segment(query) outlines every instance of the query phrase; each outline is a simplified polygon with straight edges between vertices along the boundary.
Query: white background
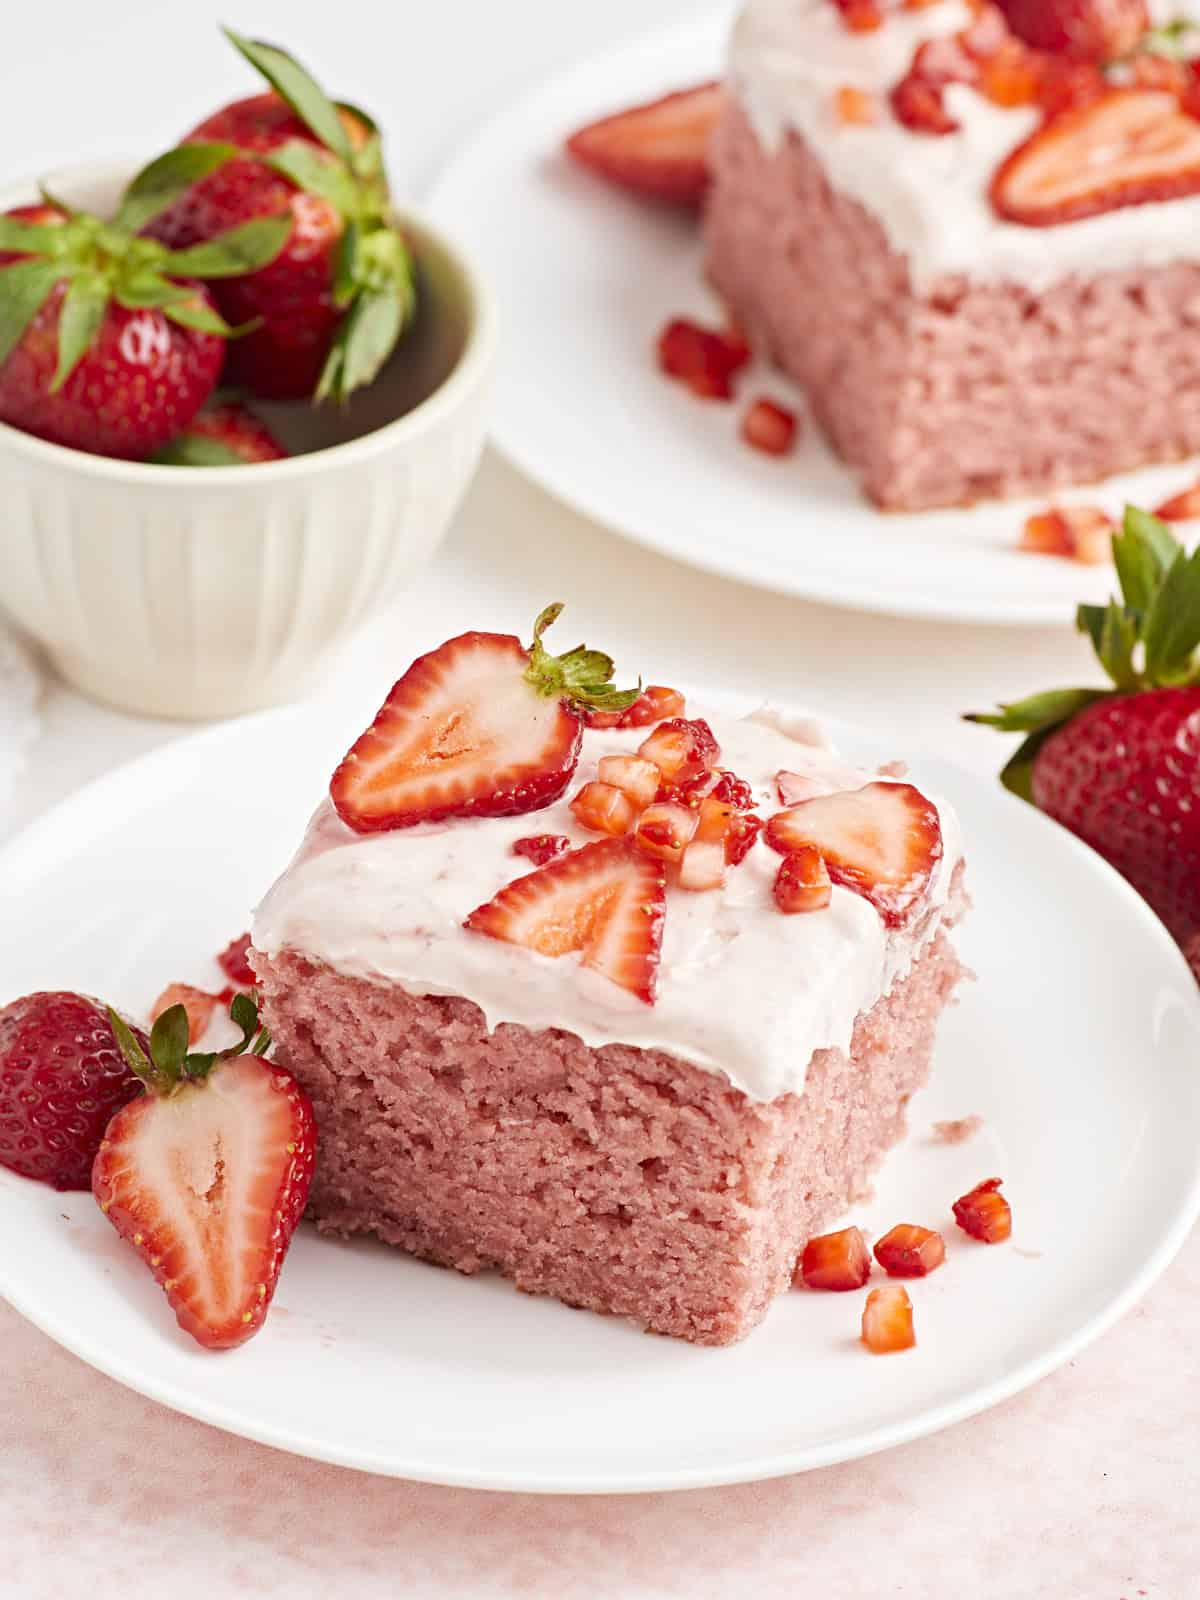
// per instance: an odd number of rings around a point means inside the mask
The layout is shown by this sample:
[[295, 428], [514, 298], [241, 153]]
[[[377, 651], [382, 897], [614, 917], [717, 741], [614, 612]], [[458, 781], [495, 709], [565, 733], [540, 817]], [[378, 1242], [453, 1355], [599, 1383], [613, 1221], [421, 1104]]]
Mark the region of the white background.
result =
[[[88, 1373], [0, 1309], [0, 1594], [132, 1594], [155, 1582], [176, 1595], [266, 1592], [274, 1579], [292, 1594], [649, 1594], [1012, 1595], [1183, 1597], [1199, 1565], [1191, 1516], [1198, 1486], [1195, 1451], [1180, 1452], [1200, 1384], [1194, 1336], [1179, 1326], [1195, 1290], [1194, 1252], [1137, 1316], [1069, 1371], [991, 1417], [869, 1464], [816, 1475], [810, 1482], [640, 1502], [554, 1504], [410, 1488], [304, 1467], [161, 1413]], [[624, 667], [663, 681], [705, 679], [812, 704], [895, 733], [897, 747], [926, 742], [984, 772], [1000, 765], [1002, 741], [960, 723], [961, 711], [1092, 675], [1085, 648], [1068, 633], [920, 625], [807, 606], [708, 578], [636, 549], [555, 504], [489, 457], [433, 571], [354, 648], [332, 693], [368, 710], [417, 650], [464, 626], [523, 629], [549, 598], [570, 603], [570, 631], [612, 650]], [[385, 126], [396, 192], [417, 197], [460, 137], [515, 94], [586, 52], [695, 9], [669, 0], [379, 0], [242, 0], [221, 10], [235, 27], [291, 45], [338, 96], [366, 104]], [[216, 32], [217, 10], [203, 1], [6, 0], [0, 50], [0, 179], [50, 173], [57, 162], [156, 153], [226, 100], [254, 91], [251, 76]], [[106, 712], [53, 685], [45, 698], [46, 728], [11, 820], [26, 821], [94, 775], [185, 730]], [[237, 1485], [236, 1505], [261, 1508], [277, 1488], [295, 1497], [295, 1518], [226, 1510], [224, 1522], [164, 1512], [173, 1542], [141, 1546], [132, 1571], [115, 1518], [137, 1519], [175, 1468], [204, 1476], [206, 1496]], [[1015, 1490], [1018, 1481], [1038, 1483], [1032, 1500]]]

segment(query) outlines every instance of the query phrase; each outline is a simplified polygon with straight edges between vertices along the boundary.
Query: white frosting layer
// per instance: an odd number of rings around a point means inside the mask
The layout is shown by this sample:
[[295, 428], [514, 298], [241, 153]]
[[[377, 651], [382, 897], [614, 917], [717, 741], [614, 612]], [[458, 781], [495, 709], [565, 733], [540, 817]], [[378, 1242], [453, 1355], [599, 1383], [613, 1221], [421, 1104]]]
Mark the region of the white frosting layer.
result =
[[[562, 802], [532, 815], [431, 825], [363, 836], [348, 830], [327, 802], [318, 810], [295, 859], [258, 908], [253, 928], [254, 946], [269, 955], [291, 948], [352, 976], [398, 984], [410, 993], [466, 996], [482, 1008], [491, 1028], [502, 1022], [567, 1029], [593, 1047], [615, 1043], [665, 1050], [706, 1070], [721, 1072], [748, 1095], [763, 1102], [803, 1087], [809, 1058], [818, 1047], [848, 1048], [855, 1019], [902, 978], [941, 922], [961, 848], [955, 815], [938, 801], [945, 851], [930, 888], [928, 912], [914, 931], [888, 933], [869, 902], [839, 887], [827, 912], [786, 916], [777, 910], [771, 892], [780, 857], [759, 843], [722, 890], [695, 894], [670, 887], [657, 1003], [647, 1005], [570, 956], [553, 959], [463, 929], [463, 918], [531, 866], [510, 852], [513, 841], [533, 833], [565, 834], [578, 844], [596, 838], [576, 825], [567, 803], [606, 753], [634, 751], [646, 732], [587, 732], [578, 773]], [[835, 788], [857, 787], [871, 776], [845, 766], [821, 739], [813, 723], [754, 718], [713, 725], [722, 746], [722, 762], [752, 784], [766, 813], [777, 809], [774, 777], [781, 768], [822, 778]]]
[[[854, 198], [879, 218], [895, 251], [908, 257], [914, 287], [921, 292], [947, 274], [1018, 282], [1038, 291], [1071, 274], [1150, 267], [1200, 257], [1200, 196], [1127, 208], [1082, 221], [1045, 228], [1031, 228], [1003, 221], [993, 212], [988, 196], [990, 181], [1003, 160], [1037, 126], [1038, 114], [1033, 108], [999, 109], [969, 87], [949, 86], [946, 106], [961, 128], [945, 136], [922, 135], [903, 127], [892, 115], [886, 99], [923, 40], [959, 31], [970, 19], [964, 0], [944, 0], [920, 10], [889, 13], [882, 27], [866, 34], [846, 29], [832, 0], [749, 0], [733, 30], [728, 77], [762, 142], [772, 150], [792, 128], [818, 153], [834, 189]], [[833, 93], [843, 84], [869, 90], [881, 100], [881, 118], [872, 126], [839, 125], [832, 112]], [[1200, 0], [1156, 0], [1156, 19], [1186, 15], [1200, 20]]]

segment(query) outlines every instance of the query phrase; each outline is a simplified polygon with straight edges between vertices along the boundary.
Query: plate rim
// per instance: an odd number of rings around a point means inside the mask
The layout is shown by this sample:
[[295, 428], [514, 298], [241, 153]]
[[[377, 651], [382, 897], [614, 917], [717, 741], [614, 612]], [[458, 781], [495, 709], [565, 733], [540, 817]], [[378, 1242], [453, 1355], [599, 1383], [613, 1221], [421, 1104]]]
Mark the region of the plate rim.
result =
[[[503, 405], [495, 405], [488, 421], [488, 441], [510, 466], [569, 509], [622, 538], [661, 557], [729, 582], [791, 598], [872, 615], [945, 625], [1042, 628], [1073, 622], [1077, 601], [1046, 596], [1014, 599], [999, 610], [979, 600], [986, 587], [963, 588], [945, 596], [915, 588], [898, 592], [884, 584], [855, 583], [852, 594], [832, 577], [807, 578], [792, 569], [768, 573], [756, 558], [752, 571], [726, 562], [719, 546], [696, 550], [675, 526], [652, 526], [639, 517], [616, 520], [601, 498], [577, 487], [550, 461], [542, 460], [520, 435], [513, 435]], [[544, 98], [573, 82], [614, 67], [633, 54], [678, 48], [681, 40], [701, 39], [723, 24], [728, 27], [738, 8], [728, 0], [710, 0], [702, 9], [651, 29], [634, 30], [586, 59], [567, 60], [541, 79], [523, 85], [469, 133], [455, 142], [420, 191], [424, 207], [438, 224], [454, 231], [458, 220], [446, 194], [489, 146], [494, 145], [499, 131], [526, 120]], [[1097, 485], [1070, 485], [1046, 492], [1046, 499], [1104, 488], [1106, 480]], [[888, 514], [873, 508], [881, 539], [887, 539]], [[938, 513], [949, 517], [966, 508], [950, 507]], [[497, 382], [503, 381], [503, 364]]]
[[[936, 1433], [1000, 1405], [1060, 1368], [1108, 1332], [1139, 1301], [1172, 1262], [1200, 1216], [1200, 1140], [1190, 1180], [1158, 1242], [1100, 1313], [1002, 1376], [955, 1399], [861, 1433], [853, 1439], [730, 1460], [719, 1466], [576, 1474], [566, 1481], [532, 1469], [474, 1471], [447, 1467], [444, 1462], [387, 1456], [373, 1449], [348, 1449], [295, 1428], [264, 1426], [209, 1397], [191, 1394], [141, 1368], [132, 1354], [125, 1360], [93, 1347], [86, 1329], [23, 1294], [0, 1253], [0, 1297], [56, 1344], [120, 1385], [190, 1419], [288, 1453], [358, 1471], [445, 1487], [547, 1495], [637, 1494], [680, 1491], [765, 1481], [868, 1456]], [[22, 872], [21, 859], [70, 824], [75, 815], [89, 817], [108, 791], [120, 791], [144, 776], [236, 735], [254, 735], [265, 726], [282, 728], [334, 709], [310, 704], [267, 710], [173, 738], [87, 783], [0, 845], [0, 882]], [[1159, 941], [1168, 968], [1173, 959], [1187, 994], [1194, 981], [1181, 951], [1148, 905], [1104, 859], [1059, 825], [1013, 796], [995, 792], [992, 799], [1025, 813], [1034, 826], [1059, 829], [1059, 847], [1075, 854], [1123, 904], [1124, 914], [1142, 922], [1148, 936]], [[888, 741], [868, 727], [806, 707], [835, 737], [883, 746]], [[906, 746], [910, 763], [936, 762], [972, 787], [985, 788], [984, 778], [923, 744]], [[753, 695], [700, 688], [696, 701], [746, 703]]]

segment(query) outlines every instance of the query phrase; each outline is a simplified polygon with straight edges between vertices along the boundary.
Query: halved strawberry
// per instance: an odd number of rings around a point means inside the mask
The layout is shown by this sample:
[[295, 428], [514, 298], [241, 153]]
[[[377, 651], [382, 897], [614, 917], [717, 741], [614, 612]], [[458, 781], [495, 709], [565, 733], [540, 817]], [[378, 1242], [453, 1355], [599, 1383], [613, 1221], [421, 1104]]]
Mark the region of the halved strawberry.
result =
[[941, 1265], [945, 1259], [944, 1241], [939, 1233], [919, 1225], [902, 1223], [896, 1225], [875, 1244], [874, 1255], [889, 1276], [905, 1278], [924, 1277]]
[[1175, 522], [1200, 518], [1200, 481], [1165, 501], [1152, 513], [1162, 521]]
[[579, 129], [566, 140], [566, 148], [573, 157], [608, 180], [647, 198], [698, 207], [709, 183], [708, 145], [725, 105], [725, 90], [720, 82], [709, 82], [621, 111]]
[[112, 1118], [93, 1166], [92, 1188], [100, 1207], [120, 1234], [134, 1246], [165, 1291], [181, 1327], [207, 1348], [230, 1348], [253, 1336], [265, 1319], [291, 1238], [304, 1210], [315, 1159], [315, 1125], [308, 1097], [288, 1072], [261, 1057], [270, 1037], [258, 1030], [256, 1004], [246, 995], [236, 996], [230, 1013], [243, 1031], [241, 1043], [217, 1055], [187, 1055], [187, 1021], [181, 1005], [162, 1014], [151, 1033], [149, 1059], [125, 1024], [111, 1010], [108, 1016], [130, 1067], [143, 1081], [146, 1091]]
[[626, 841], [611, 839], [588, 844], [507, 886], [489, 902], [473, 911], [463, 923], [467, 929], [553, 957], [581, 951], [584, 965], [598, 971], [649, 1004], [654, 1004], [666, 903], [665, 881], [661, 865]]
[[829, 872], [819, 851], [814, 846], [803, 846], [795, 852], [786, 856], [779, 869], [774, 888], [774, 896], [779, 909], [786, 914], [801, 914], [825, 909], [831, 902], [832, 884]]
[[1003, 1180], [994, 1177], [983, 1181], [953, 1203], [953, 1213], [958, 1226], [969, 1235], [989, 1244], [1001, 1242], [1011, 1237], [1012, 1217], [1009, 1201], [999, 1192]]
[[861, 1288], [867, 1282], [872, 1270], [871, 1258], [861, 1229], [855, 1226], [812, 1238], [806, 1244], [792, 1282], [811, 1288], [842, 1292]]
[[188, 1044], [195, 1044], [205, 1033], [221, 1000], [220, 996], [186, 984], [172, 983], [164, 990], [155, 1001], [150, 1013], [152, 1022], [156, 1020], [173, 1006], [181, 1005], [186, 1013], [188, 1028]]
[[1200, 192], [1200, 121], [1185, 112], [1176, 96], [1160, 89], [1112, 89], [1099, 98], [1050, 120], [1014, 151], [997, 171], [991, 186], [992, 207], [1004, 219], [1034, 227], [1056, 225], [1139, 204], [1168, 200]]
[[902, 927], [917, 910], [943, 852], [940, 824], [936, 808], [911, 784], [875, 782], [860, 789], [814, 798], [770, 818], [766, 830], [767, 842], [780, 853], [790, 857], [806, 846], [814, 847], [824, 859], [833, 882], [863, 895], [876, 909], [888, 927]]
[[862, 1315], [861, 1340], [872, 1353], [892, 1353], [914, 1347], [916, 1343], [911, 1302], [906, 1290], [901, 1285], [887, 1285], [871, 1291], [867, 1297]]
[[539, 615], [529, 650], [514, 636], [472, 632], [456, 637], [416, 661], [396, 684], [372, 723], [334, 772], [329, 791], [341, 819], [358, 832], [392, 829], [453, 816], [495, 816], [527, 813], [547, 806], [563, 795], [577, 764], [582, 735], [578, 705], [620, 712], [637, 700], [638, 690], [616, 691], [611, 682], [611, 658], [581, 646], [558, 658], [548, 654], [540, 639], [563, 609], [555, 604]]

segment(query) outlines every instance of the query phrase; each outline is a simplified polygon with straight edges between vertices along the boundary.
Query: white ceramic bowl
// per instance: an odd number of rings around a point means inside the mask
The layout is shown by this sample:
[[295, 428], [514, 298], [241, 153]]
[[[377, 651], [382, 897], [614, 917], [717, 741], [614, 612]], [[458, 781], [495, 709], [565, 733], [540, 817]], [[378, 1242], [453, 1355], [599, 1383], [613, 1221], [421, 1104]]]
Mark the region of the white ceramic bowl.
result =
[[[385, 607], [434, 551], [472, 477], [483, 442], [495, 346], [494, 316], [485, 287], [445, 239], [417, 218], [403, 214], [422, 268], [423, 310], [395, 360], [345, 417], [324, 408], [255, 406], [290, 448], [324, 447], [287, 460], [242, 467], [174, 468], [122, 462], [59, 447], [0, 424], [0, 604], [39, 642], [68, 681], [98, 699], [141, 714], [195, 718], [236, 714], [296, 698], [328, 672], [332, 658], [364, 621]], [[54, 174], [51, 187], [73, 203], [102, 211], [113, 204], [131, 169], [107, 166]], [[0, 211], [37, 197], [26, 185], [0, 194]]]

